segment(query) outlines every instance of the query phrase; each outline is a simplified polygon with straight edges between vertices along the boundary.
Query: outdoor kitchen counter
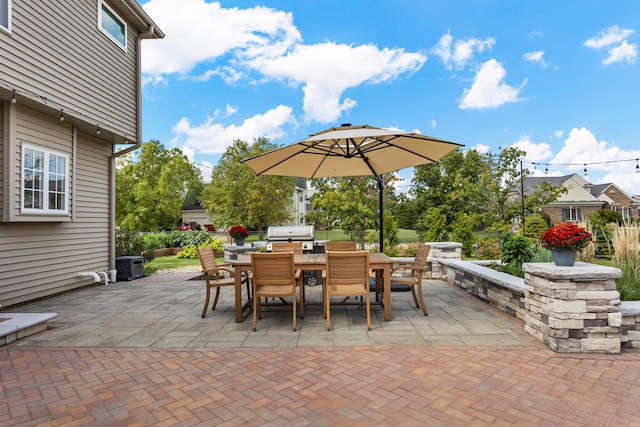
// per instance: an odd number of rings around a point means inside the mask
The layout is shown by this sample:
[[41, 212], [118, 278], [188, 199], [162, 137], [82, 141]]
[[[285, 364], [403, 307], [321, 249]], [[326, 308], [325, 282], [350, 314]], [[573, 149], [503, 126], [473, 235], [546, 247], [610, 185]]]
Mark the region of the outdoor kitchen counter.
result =
[[[384, 311], [384, 320], [388, 321], [392, 320], [390, 283], [391, 279], [390, 271], [394, 261], [386, 255], [381, 253], [370, 253], [369, 260], [371, 270], [376, 271], [376, 287], [378, 290], [381, 282], [383, 287], [382, 301], [380, 301]], [[237, 260], [231, 260], [227, 263], [233, 266], [235, 273], [235, 308], [236, 322], [240, 324], [243, 320], [243, 312], [241, 278], [241, 271], [251, 271], [251, 259], [250, 255], [239, 255]], [[301, 270], [326, 270], [326, 258], [325, 254], [295, 254], [295, 268]]]

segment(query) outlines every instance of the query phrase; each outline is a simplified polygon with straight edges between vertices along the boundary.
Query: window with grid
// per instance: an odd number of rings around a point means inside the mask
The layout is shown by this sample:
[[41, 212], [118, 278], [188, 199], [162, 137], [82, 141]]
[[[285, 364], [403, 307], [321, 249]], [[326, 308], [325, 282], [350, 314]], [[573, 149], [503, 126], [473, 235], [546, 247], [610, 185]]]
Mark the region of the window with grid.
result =
[[69, 161], [68, 156], [38, 148], [29, 146], [23, 146], [22, 167], [22, 187], [21, 208], [23, 213], [64, 214], [68, 213], [68, 203]]

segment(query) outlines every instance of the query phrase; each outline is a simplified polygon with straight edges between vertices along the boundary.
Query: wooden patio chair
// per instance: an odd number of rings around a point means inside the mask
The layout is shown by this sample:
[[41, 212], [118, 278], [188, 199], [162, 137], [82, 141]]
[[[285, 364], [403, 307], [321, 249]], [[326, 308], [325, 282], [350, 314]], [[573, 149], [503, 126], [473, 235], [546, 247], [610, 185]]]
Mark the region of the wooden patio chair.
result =
[[[220, 293], [221, 286], [235, 286], [234, 270], [217, 264], [213, 249], [209, 247], [204, 248], [198, 248], [197, 251], [205, 279], [206, 289], [206, 296], [201, 318], [205, 318], [210, 298], [211, 288], [216, 288], [216, 292], [212, 307], [212, 312], [216, 308]], [[246, 276], [242, 278], [242, 282], [247, 284], [247, 291], [249, 294], [248, 280]]]
[[[422, 280], [427, 267], [427, 258], [432, 246], [422, 243], [419, 246], [413, 263], [401, 263], [394, 266], [391, 271], [391, 284], [401, 284], [410, 285], [413, 298], [417, 308], [421, 308], [425, 316], [429, 315], [423, 298], [422, 284]], [[416, 287], [418, 291], [418, 298], [416, 295]], [[403, 272], [406, 274], [399, 274]]]
[[326, 257], [327, 273], [326, 280], [326, 284], [324, 288], [324, 299], [327, 330], [331, 330], [330, 309], [330, 300], [332, 296], [346, 297], [344, 298], [363, 296], [366, 302], [367, 328], [371, 331], [370, 308], [370, 284], [369, 279], [371, 274], [369, 264], [369, 253], [365, 251], [326, 251]]
[[[302, 242], [298, 241], [299, 242], [271, 242], [271, 252], [292, 252], [295, 254], [302, 254], [303, 252]], [[304, 303], [305, 299], [304, 278], [304, 272], [301, 270], [296, 270], [295, 272], [297, 285], [299, 286], [300, 290], [300, 317], [304, 319]]]
[[296, 306], [297, 282], [295, 276], [295, 264], [293, 252], [275, 252], [270, 253], [251, 253], [252, 271], [253, 305], [253, 331], [257, 331], [257, 319], [261, 317], [261, 298], [280, 298], [291, 297], [293, 309], [293, 331], [296, 331]]
[[354, 241], [327, 241], [325, 244], [325, 251], [357, 251], [357, 243]]

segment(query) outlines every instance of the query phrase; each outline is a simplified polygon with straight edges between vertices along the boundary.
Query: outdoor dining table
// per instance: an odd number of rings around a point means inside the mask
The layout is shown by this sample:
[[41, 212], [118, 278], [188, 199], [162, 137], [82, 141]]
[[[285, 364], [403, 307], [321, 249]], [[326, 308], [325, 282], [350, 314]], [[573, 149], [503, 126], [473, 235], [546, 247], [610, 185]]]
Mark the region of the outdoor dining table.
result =
[[[369, 260], [371, 270], [376, 271], [376, 290], [382, 284], [383, 291], [381, 304], [384, 309], [384, 321], [390, 321], [392, 317], [391, 306], [391, 277], [390, 273], [393, 262], [391, 258], [382, 253], [370, 253]], [[239, 255], [237, 260], [228, 260], [226, 264], [231, 265], [235, 273], [235, 321], [240, 324], [243, 320], [243, 311], [251, 305], [247, 303], [243, 305], [242, 300], [242, 271], [251, 271], [251, 259], [250, 255]], [[294, 254], [295, 268], [301, 270], [326, 270], [326, 254], [321, 254], [312, 253], [308, 254]]]

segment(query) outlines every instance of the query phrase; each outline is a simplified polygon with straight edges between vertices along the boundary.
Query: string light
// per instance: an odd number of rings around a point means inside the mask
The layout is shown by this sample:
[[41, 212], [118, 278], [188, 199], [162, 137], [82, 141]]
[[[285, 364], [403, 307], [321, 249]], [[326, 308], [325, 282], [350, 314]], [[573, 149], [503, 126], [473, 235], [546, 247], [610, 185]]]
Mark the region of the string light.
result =
[[584, 165], [584, 176], [587, 176], [587, 171], [586, 162]]
[[636, 159], [636, 165], [635, 170], [636, 168], [636, 173], [640, 173], [640, 170], [639, 159]]
[[17, 102], [16, 97], [16, 91], [17, 90], [13, 89], [12, 99], [11, 101], [14, 105]]
[[96, 133], [98, 135], [100, 135], [101, 131], [100, 128], [100, 124], [97, 124], [97, 128]]
[[548, 164], [546, 164], [545, 169], [545, 174], [548, 174]]
[[60, 119], [59, 119], [61, 122], [65, 120], [64, 115], [63, 109], [60, 109]]

